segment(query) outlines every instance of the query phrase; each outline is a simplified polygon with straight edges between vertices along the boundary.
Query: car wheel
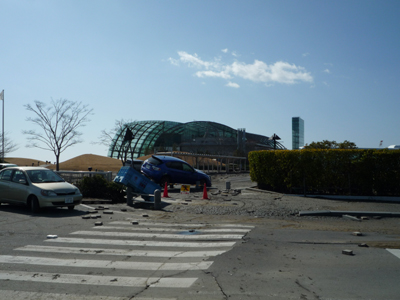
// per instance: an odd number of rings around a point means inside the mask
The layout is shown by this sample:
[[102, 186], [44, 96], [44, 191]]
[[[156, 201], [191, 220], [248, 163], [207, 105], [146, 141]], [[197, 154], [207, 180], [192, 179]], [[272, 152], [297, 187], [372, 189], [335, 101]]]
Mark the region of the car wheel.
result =
[[207, 181], [205, 179], [201, 179], [200, 182], [200, 187], [203, 188], [206, 183], [207, 186]]
[[38, 200], [35, 196], [31, 196], [30, 201], [30, 207], [32, 212], [35, 213], [39, 212], [40, 210], [40, 206]]
[[72, 211], [73, 209], [74, 211], [75, 206], [68, 206], [68, 210]]
[[170, 185], [170, 180], [168, 176], [164, 176], [164, 178], [163, 176], [160, 182], [160, 186], [163, 188], [165, 188], [165, 184], [167, 184], [167, 186]]

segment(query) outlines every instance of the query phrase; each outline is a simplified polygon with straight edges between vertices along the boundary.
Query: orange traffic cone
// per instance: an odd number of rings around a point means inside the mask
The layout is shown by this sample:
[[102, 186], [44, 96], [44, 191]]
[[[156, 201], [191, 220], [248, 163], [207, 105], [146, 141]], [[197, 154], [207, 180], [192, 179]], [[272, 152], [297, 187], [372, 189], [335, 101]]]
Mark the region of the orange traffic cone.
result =
[[165, 183], [163, 195], [162, 197], [165, 198], [169, 198], [168, 193], [168, 186], [166, 181]]
[[209, 199], [208, 196], [207, 192], [206, 183], [204, 183], [203, 194], [203, 198], [201, 199], [208, 200]]

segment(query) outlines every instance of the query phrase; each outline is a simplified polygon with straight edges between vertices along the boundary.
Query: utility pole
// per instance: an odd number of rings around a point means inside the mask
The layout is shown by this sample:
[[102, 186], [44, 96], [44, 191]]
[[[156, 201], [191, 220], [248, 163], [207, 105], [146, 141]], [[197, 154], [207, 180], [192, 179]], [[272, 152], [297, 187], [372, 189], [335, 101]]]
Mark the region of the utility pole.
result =
[[2, 100], [2, 162], [4, 162], [5, 151], [5, 147], [4, 142], [5, 144], [4, 133], [4, 88], [0, 94], [0, 100]]

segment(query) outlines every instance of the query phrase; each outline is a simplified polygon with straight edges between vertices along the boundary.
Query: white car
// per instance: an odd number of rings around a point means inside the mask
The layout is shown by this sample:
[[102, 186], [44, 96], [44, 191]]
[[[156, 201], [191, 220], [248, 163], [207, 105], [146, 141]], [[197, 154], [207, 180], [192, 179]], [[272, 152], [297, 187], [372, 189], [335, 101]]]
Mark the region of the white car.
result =
[[14, 167], [18, 166], [16, 164], [4, 163], [0, 163], [0, 170], [8, 167]]
[[82, 200], [82, 195], [77, 187], [67, 182], [57, 174], [51, 170], [41, 167], [8, 167], [0, 171], [0, 203], [21, 204], [27, 205], [31, 208], [32, 212], [37, 212], [44, 207], [68, 207], [69, 210], [73, 210], [75, 206], [80, 204]]

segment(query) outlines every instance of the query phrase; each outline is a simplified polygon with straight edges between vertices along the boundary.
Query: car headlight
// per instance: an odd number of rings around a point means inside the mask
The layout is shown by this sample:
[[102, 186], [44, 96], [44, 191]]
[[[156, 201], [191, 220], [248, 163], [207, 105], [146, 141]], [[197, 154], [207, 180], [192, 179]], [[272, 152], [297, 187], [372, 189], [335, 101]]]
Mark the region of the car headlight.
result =
[[48, 190], [41, 190], [41, 194], [44, 196], [51, 197], [57, 196], [57, 195], [54, 191]]

